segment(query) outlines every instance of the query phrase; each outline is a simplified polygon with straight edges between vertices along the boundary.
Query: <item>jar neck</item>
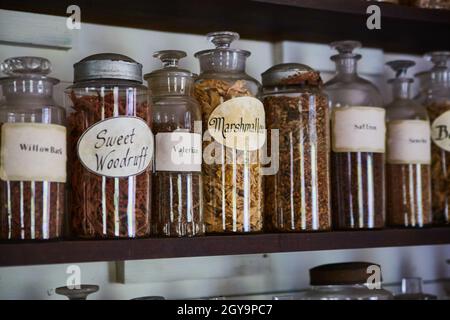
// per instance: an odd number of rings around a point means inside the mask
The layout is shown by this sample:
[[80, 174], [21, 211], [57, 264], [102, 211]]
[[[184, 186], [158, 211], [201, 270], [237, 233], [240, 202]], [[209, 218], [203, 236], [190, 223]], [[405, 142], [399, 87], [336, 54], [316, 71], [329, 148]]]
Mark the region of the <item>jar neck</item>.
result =
[[346, 57], [342, 57], [338, 56], [333, 59], [335, 61], [336, 67], [336, 71], [338, 76], [355, 76], [357, 73], [357, 63], [359, 59], [359, 57], [358, 56]]
[[170, 77], [171, 76], [160, 79], [148, 79], [149, 88], [153, 96], [194, 96], [194, 79], [187, 77], [180, 77], [176, 76]]
[[200, 73], [223, 72], [227, 72], [244, 73], [246, 66], [246, 55], [241, 52], [221, 50], [216, 50], [199, 55], [198, 57], [200, 64]]
[[398, 79], [392, 82], [392, 88], [393, 98], [396, 99], [408, 99], [410, 98], [411, 88], [411, 81], [408, 79]]
[[54, 82], [46, 79], [21, 79], [9, 79], [3, 80], [2, 86], [3, 94], [7, 101], [15, 100], [32, 99], [51, 99], [53, 94], [53, 90]]

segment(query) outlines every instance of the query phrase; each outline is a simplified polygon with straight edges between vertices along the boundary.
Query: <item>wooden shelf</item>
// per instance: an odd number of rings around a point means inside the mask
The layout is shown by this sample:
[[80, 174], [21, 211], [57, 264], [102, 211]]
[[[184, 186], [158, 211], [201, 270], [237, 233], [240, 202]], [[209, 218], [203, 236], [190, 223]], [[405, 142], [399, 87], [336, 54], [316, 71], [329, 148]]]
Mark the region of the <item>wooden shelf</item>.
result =
[[[388, 51], [420, 54], [433, 50], [450, 50], [449, 34], [450, 26], [450, 11], [425, 9], [382, 3], [369, 2], [362, 0], [238, 0], [216, 1], [205, 0], [137, 1], [103, 0], [43, 0], [39, 1], [29, 0], [1, 0], [0, 8], [6, 9], [66, 16], [66, 7], [75, 3], [80, 6], [82, 21], [86, 22], [146, 29], [200, 34], [223, 29], [229, 29], [239, 32], [243, 38], [271, 41], [289, 40], [328, 43], [335, 40], [350, 39], [361, 40], [366, 47], [378, 47]], [[370, 3], [381, 7], [381, 30], [370, 30], [366, 29], [367, 7]], [[142, 39], [142, 41], [151, 41], [151, 39]]]
[[161, 238], [126, 240], [90, 240], [43, 242], [36, 243], [0, 242], [0, 266], [10, 266], [107, 261], [115, 261], [166, 258], [252, 254], [349, 249], [385, 247], [414, 246], [450, 244], [450, 228], [409, 229], [390, 229], [375, 231], [348, 231], [317, 233], [274, 234], [215, 236], [182, 239], [178, 238]]

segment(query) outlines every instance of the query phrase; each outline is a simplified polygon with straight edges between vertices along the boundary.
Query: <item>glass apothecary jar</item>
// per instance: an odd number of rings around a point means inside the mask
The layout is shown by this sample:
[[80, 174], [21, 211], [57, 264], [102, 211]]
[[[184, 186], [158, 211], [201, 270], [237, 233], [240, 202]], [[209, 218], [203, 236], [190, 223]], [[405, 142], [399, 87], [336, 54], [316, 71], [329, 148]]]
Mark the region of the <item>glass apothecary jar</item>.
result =
[[447, 65], [450, 56], [450, 52], [433, 52], [425, 55], [425, 58], [433, 62], [434, 66], [431, 70], [417, 74], [421, 84], [421, 90], [417, 101], [426, 107], [430, 118], [431, 126], [432, 150], [432, 201], [433, 223], [437, 224], [450, 223], [449, 203], [450, 199], [450, 97], [450, 69]]
[[52, 98], [53, 88], [60, 81], [47, 75], [51, 72], [51, 64], [47, 59], [38, 57], [17, 57], [4, 60], [0, 67], [7, 77], [0, 78], [4, 100], [0, 104], [0, 239], [5, 240], [47, 240], [61, 237], [64, 218], [66, 170], [66, 138], [65, 115], [64, 109], [56, 104]]
[[203, 150], [204, 208], [206, 231], [210, 233], [245, 233], [262, 231], [263, 223], [262, 213], [263, 209], [262, 158], [261, 152], [265, 141], [265, 116], [263, 104], [256, 97], [259, 92], [260, 86], [258, 82], [245, 73], [245, 63], [250, 52], [238, 49], [229, 48], [231, 43], [239, 38], [239, 34], [232, 32], [214, 32], [206, 36], [217, 48], [196, 53], [199, 60], [201, 73], [196, 81], [196, 97], [202, 107], [202, 113], [204, 136]]
[[[271, 158], [278, 157], [278, 167], [270, 174], [265, 176], [265, 194], [272, 195], [265, 200], [265, 220], [267, 231], [322, 231], [331, 229], [329, 173], [329, 119], [327, 98], [321, 91], [322, 81], [318, 72], [305, 65], [290, 63], [274, 66], [262, 74], [263, 84], [263, 92], [262, 96], [267, 119], [268, 150], [271, 150]], [[279, 138], [272, 142], [272, 136]]]
[[423, 227], [432, 223], [431, 200], [431, 149], [430, 124], [426, 108], [416, 102], [410, 98], [410, 86], [414, 79], [406, 77], [407, 69], [415, 65], [414, 61], [402, 60], [387, 62], [396, 74], [395, 78], [388, 81], [393, 87], [393, 101], [386, 106], [387, 136], [386, 178], [387, 182], [387, 224], [391, 226], [410, 227]]
[[331, 44], [339, 53], [330, 58], [336, 63], [336, 76], [325, 84], [324, 91], [328, 95], [331, 112], [331, 132], [332, 142], [331, 163], [333, 227], [337, 229], [373, 229], [385, 227], [385, 139], [386, 135], [385, 118], [385, 110], [382, 106], [382, 99], [375, 85], [357, 75], [357, 62], [362, 56], [352, 51], [362, 45], [357, 41], [340, 41]]
[[202, 129], [201, 108], [194, 96], [194, 74], [178, 67], [179, 60], [187, 55], [182, 51], [168, 50], [154, 53], [154, 57], [160, 59], [163, 64], [163, 69], [157, 70], [144, 76], [152, 95], [153, 132], [155, 136], [155, 152], [152, 185], [152, 235], [161, 236], [194, 236], [203, 235], [205, 231], [203, 215], [203, 202], [201, 169], [202, 159]]
[[153, 155], [153, 135], [151, 129], [151, 111], [148, 101], [147, 88], [142, 85], [142, 65], [123, 55], [105, 53], [89, 56], [74, 65], [74, 84], [66, 90], [67, 103], [74, 109], [68, 118], [69, 140], [69, 164], [71, 195], [71, 224], [73, 235], [85, 238], [130, 238], [150, 236], [150, 213], [151, 163]]
[[381, 271], [381, 267], [377, 264], [365, 262], [351, 262], [347, 263], [340, 263], [323, 265], [310, 269], [310, 289], [301, 295], [295, 297], [299, 300], [392, 300], [393, 296], [389, 291], [382, 289], [381, 284], [382, 278]]

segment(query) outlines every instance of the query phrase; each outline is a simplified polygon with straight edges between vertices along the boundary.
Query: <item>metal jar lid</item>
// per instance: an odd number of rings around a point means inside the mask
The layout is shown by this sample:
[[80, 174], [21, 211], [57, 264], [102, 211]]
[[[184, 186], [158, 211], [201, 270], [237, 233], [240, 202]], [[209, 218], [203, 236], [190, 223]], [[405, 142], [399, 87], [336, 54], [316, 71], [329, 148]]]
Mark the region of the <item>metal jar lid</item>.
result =
[[83, 59], [74, 65], [74, 83], [85, 81], [103, 79], [113, 79], [128, 80], [142, 83], [142, 65], [134, 60], [124, 55], [109, 53], [102, 53], [89, 56]]
[[320, 73], [308, 66], [303, 64], [293, 63], [285, 63], [276, 65], [270, 68], [262, 74], [262, 82], [263, 86], [291, 85], [303, 85], [318, 86], [322, 84]]
[[[369, 267], [374, 266], [381, 270], [380, 265], [368, 262], [351, 262], [347, 263], [341, 263], [321, 265], [310, 269], [310, 284], [313, 286], [336, 285], [345, 285], [366, 284], [369, 277], [368, 270]], [[380, 275], [380, 281], [382, 281], [381, 274]]]

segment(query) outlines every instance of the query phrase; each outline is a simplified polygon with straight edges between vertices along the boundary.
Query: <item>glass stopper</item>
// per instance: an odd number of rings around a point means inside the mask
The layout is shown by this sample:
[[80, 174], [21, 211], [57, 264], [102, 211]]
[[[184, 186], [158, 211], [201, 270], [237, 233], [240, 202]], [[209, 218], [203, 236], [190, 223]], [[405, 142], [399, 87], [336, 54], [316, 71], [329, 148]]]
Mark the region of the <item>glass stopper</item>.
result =
[[219, 31], [217, 32], [208, 33], [207, 35], [207, 39], [217, 47], [215, 48], [229, 48], [232, 42], [236, 40], [239, 40], [239, 34], [235, 32], [227, 31]]
[[41, 57], [23, 56], [25, 57], [15, 57], [6, 59], [0, 66], [1, 71], [6, 74], [11, 76], [27, 74], [48, 75], [51, 71], [51, 64], [49, 60]]
[[446, 68], [447, 66], [447, 61], [450, 60], [450, 51], [437, 51], [435, 52], [430, 52], [425, 54], [424, 57], [425, 59], [434, 63], [435, 67], [441, 67]]
[[182, 51], [174, 50], [164, 50], [162, 51], [158, 51], [153, 54], [153, 57], [161, 60], [163, 64], [164, 68], [172, 67], [177, 68], [178, 66], [179, 60], [187, 56], [186, 52]]
[[345, 41], [341, 41], [331, 42], [330, 47], [336, 50], [341, 54], [352, 54], [354, 50], [354, 49], [361, 48], [362, 46], [361, 42], [352, 40], [343, 40]]
[[415, 62], [410, 60], [395, 60], [386, 63], [395, 73], [395, 77], [398, 78], [402, 77], [406, 77], [407, 71], [409, 68], [415, 66]]
[[75, 288], [65, 287], [61, 287], [54, 289], [57, 294], [66, 296], [70, 300], [87, 300], [87, 296], [100, 290], [98, 285], [80, 285], [79, 289]]
[[420, 278], [403, 278], [402, 281], [402, 293], [405, 294], [411, 294], [422, 293], [422, 279]]

